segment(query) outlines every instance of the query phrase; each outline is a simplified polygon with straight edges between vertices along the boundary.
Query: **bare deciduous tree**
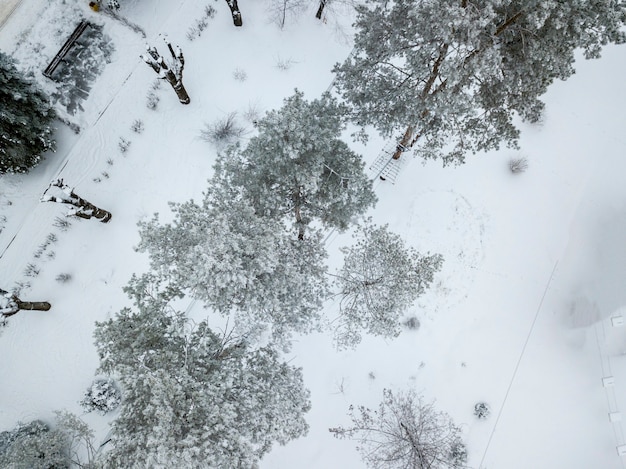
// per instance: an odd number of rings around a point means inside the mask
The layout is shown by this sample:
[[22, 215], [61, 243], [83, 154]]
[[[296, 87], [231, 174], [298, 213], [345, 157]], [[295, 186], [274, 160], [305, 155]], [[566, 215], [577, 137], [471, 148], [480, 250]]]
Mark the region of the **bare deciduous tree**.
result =
[[168, 40], [165, 37], [164, 40], [172, 57], [172, 61], [169, 65], [158, 52], [156, 48], [152, 46], [147, 46], [148, 55], [139, 56], [158, 74], [159, 78], [168, 81], [173, 88], [182, 104], [190, 104], [190, 98], [182, 82], [185, 61], [182, 51], [178, 46], [174, 49]]
[[447, 414], [436, 410], [432, 404], [425, 403], [421, 397], [412, 391], [393, 394], [391, 390], [385, 389], [383, 401], [376, 412], [359, 405], [356, 409], [351, 405], [349, 413], [353, 424], [348, 428], [340, 427], [328, 429], [336, 438], [345, 438], [357, 440], [359, 444], [358, 449], [367, 466], [377, 469], [459, 469], [464, 467], [467, 457], [466, 448], [462, 441], [460, 428], [454, 424]]
[[0, 290], [0, 315], [7, 317], [15, 314], [21, 310], [35, 310], [46, 311], [50, 309], [51, 307], [50, 303], [44, 302], [26, 302], [19, 299], [16, 295], [1, 289]]
[[232, 16], [234, 25], [239, 27], [242, 26], [242, 17], [241, 12], [239, 9], [237, 0], [225, 0], [228, 5], [231, 11]]
[[[52, 181], [44, 193], [41, 199], [42, 202], [54, 202], [68, 204], [73, 206], [69, 211], [67, 215], [86, 219], [95, 218], [99, 220], [103, 223], [107, 223], [112, 218], [112, 214], [105, 210], [101, 209], [84, 199], [80, 197], [73, 192], [73, 188], [64, 183], [63, 179], [57, 179], [56, 181]], [[48, 192], [52, 190], [52, 194]]]

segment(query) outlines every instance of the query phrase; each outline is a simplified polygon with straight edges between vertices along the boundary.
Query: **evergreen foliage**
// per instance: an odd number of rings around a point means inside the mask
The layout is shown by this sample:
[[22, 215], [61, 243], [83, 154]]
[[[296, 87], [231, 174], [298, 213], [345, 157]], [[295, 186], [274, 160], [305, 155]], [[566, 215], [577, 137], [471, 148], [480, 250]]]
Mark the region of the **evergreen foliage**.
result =
[[319, 221], [327, 228], [346, 229], [353, 219], [361, 215], [377, 201], [372, 188], [372, 182], [365, 173], [363, 160], [340, 139], [342, 131], [345, 127], [344, 119], [347, 109], [327, 94], [321, 99], [307, 102], [297, 90], [294, 95], [286, 99], [282, 108], [268, 112], [257, 124], [259, 134], [252, 138], [245, 149], [234, 147], [220, 157], [219, 163], [225, 173], [230, 174], [231, 183], [244, 188], [257, 214], [270, 217], [291, 219], [295, 223], [300, 240], [304, 237], [305, 229], [313, 220]]
[[116, 375], [123, 386], [124, 396], [119, 416], [112, 425], [112, 449], [104, 455], [107, 468], [179, 467], [210, 468], [250, 468], [267, 452], [275, 441], [282, 444], [306, 434], [308, 427], [302, 415], [310, 409], [309, 392], [303, 386], [301, 370], [283, 363], [273, 348], [252, 349], [244, 340], [227, 335], [219, 336], [210, 329], [206, 321], [192, 323], [169, 306], [170, 292], [154, 283], [152, 278], [144, 277], [131, 282], [126, 291], [135, 299], [135, 309], [125, 308], [112, 319], [96, 325], [95, 337], [100, 359], [100, 372]]
[[439, 254], [422, 256], [413, 248], [407, 247], [400, 236], [389, 231], [387, 226], [375, 227], [369, 221], [359, 228], [356, 243], [351, 247], [342, 249], [345, 255], [343, 267], [336, 276], [336, 282], [341, 300], [341, 315], [336, 340], [340, 347], [356, 345], [361, 339], [361, 330], [386, 337], [396, 337], [401, 331], [401, 316], [418, 297], [422, 295], [432, 282], [443, 261]]
[[385, 388], [383, 400], [376, 411], [360, 406], [356, 408], [350, 406], [349, 414], [353, 424], [349, 427], [340, 427], [328, 429], [338, 438], [356, 439], [359, 444], [357, 448], [367, 466], [376, 469], [460, 469], [466, 467], [467, 453], [461, 438], [461, 429], [455, 425], [447, 414], [436, 410], [432, 404], [425, 403], [422, 398], [413, 391], [395, 393]]
[[403, 145], [410, 146], [419, 141], [418, 151], [425, 158], [441, 158], [444, 163], [461, 163], [467, 153], [498, 148], [502, 142], [515, 147], [519, 132], [512, 122], [515, 113], [530, 121], [537, 121], [544, 106], [539, 98], [555, 79], [565, 80], [574, 73], [574, 50], [581, 48], [586, 58], [598, 58], [603, 44], [624, 42], [625, 4], [620, 1], [590, 0], [454, 0], [368, 0], [367, 4], [358, 7], [354, 53], [342, 64], [335, 67], [337, 74], [336, 86], [344, 98], [354, 106], [354, 116], [359, 125], [373, 125], [387, 137], [408, 128]]
[[257, 216], [239, 187], [228, 183], [219, 166], [200, 206], [192, 201], [172, 207], [174, 214], [174, 223], [161, 225], [157, 215], [150, 222], [140, 223], [141, 241], [137, 249], [149, 252], [153, 272], [180, 291], [186, 291], [223, 315], [236, 314], [238, 329], [261, 331], [269, 327], [276, 341], [284, 341], [292, 331], [308, 332], [316, 326], [323, 300], [328, 294], [325, 263], [326, 253], [322, 244], [321, 234], [314, 232], [304, 241], [294, 239], [282, 223], [271, 218]]
[[0, 467], [8, 469], [69, 469], [70, 465], [69, 452], [69, 441], [66, 435], [59, 430], [51, 429], [42, 420], [35, 420], [26, 424], [20, 424], [13, 430], [0, 433]]
[[12, 58], [0, 51], [0, 101], [2, 105], [0, 109], [0, 173], [11, 172], [26, 172], [40, 161], [42, 154], [49, 150], [54, 150], [56, 144], [52, 138], [53, 129], [51, 125], [55, 115], [47, 96], [32, 82], [27, 80], [24, 76], [16, 67]]

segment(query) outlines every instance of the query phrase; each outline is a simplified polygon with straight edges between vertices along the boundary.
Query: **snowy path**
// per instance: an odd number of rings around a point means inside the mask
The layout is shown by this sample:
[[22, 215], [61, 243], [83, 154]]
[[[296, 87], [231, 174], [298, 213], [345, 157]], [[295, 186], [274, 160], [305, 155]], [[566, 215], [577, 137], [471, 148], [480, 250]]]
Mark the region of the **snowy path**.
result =
[[21, 2], [21, 0], [3, 0], [0, 3], [0, 31], [4, 25], [8, 20], [18, 6]]

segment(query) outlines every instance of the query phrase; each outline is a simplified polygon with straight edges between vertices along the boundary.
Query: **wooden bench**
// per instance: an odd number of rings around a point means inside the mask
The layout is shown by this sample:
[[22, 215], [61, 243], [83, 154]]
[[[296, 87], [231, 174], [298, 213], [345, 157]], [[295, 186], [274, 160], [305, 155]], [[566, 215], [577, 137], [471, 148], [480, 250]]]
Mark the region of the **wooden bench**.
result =
[[59, 51], [45, 70], [42, 74], [48, 78], [52, 79], [52, 74], [68, 52], [85, 30], [91, 24], [83, 19], [78, 25], [70, 36]]

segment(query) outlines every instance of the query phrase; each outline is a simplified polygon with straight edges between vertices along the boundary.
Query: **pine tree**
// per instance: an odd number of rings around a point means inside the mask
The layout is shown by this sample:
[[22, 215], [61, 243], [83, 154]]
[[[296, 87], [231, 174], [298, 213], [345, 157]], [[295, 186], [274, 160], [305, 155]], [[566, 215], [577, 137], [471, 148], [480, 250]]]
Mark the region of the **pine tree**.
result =
[[132, 281], [127, 290], [135, 300], [135, 307], [122, 309], [113, 319], [96, 325], [95, 337], [100, 359], [100, 371], [117, 376], [124, 389], [124, 398], [119, 415], [112, 425], [112, 449], [105, 455], [106, 467], [143, 467], [250, 468], [276, 443], [283, 444], [307, 433], [308, 427], [302, 415], [310, 409], [308, 392], [303, 386], [301, 370], [282, 362], [277, 352], [271, 348], [252, 349], [244, 340], [226, 335], [219, 336], [210, 329], [206, 321], [192, 323], [169, 306], [168, 301], [171, 295], [158, 286], [150, 287], [151, 278], [145, 278]]
[[363, 227], [359, 228], [357, 242], [352, 246], [344, 249], [344, 265], [336, 276], [336, 284], [340, 298], [340, 323], [335, 336], [339, 347], [354, 346], [361, 340], [361, 331], [385, 337], [396, 337], [400, 332], [400, 317], [416, 299], [423, 294], [432, 282], [443, 261], [440, 255], [422, 255], [412, 248], [407, 247], [400, 236], [389, 231], [387, 226], [375, 227], [368, 221]]
[[55, 149], [52, 122], [56, 116], [47, 96], [31, 81], [27, 80], [22, 73], [18, 71], [13, 60], [7, 55], [0, 51], [0, 101], [2, 105], [0, 109], [0, 173], [11, 172], [26, 172], [40, 161], [43, 153]]
[[326, 255], [319, 233], [313, 233], [304, 241], [295, 240], [282, 223], [272, 218], [258, 216], [243, 195], [240, 186], [230, 184], [219, 165], [200, 206], [192, 201], [172, 207], [174, 214], [174, 223], [161, 225], [157, 216], [148, 222], [140, 224], [141, 241], [137, 249], [149, 252], [152, 270], [180, 291], [188, 291], [193, 296], [224, 315], [235, 312], [238, 326], [259, 331], [269, 328], [277, 341], [284, 341], [293, 331], [307, 332], [316, 326], [323, 299], [327, 297], [328, 291], [324, 262]]
[[281, 109], [269, 112], [257, 124], [259, 134], [251, 139], [245, 149], [235, 147], [221, 157], [220, 163], [231, 176], [232, 183], [245, 189], [256, 213], [277, 218], [286, 218], [295, 223], [299, 239], [303, 239], [307, 226], [313, 221], [320, 221], [324, 227], [345, 230], [353, 220], [375, 204], [376, 197], [372, 189], [372, 182], [364, 172], [364, 162], [340, 139], [341, 131], [345, 128], [344, 117], [347, 110], [328, 95], [308, 103], [297, 90], [294, 95], [286, 99]]
[[336, 86], [345, 99], [354, 106], [354, 116], [359, 125], [374, 125], [385, 137], [404, 131], [396, 156], [404, 149], [419, 143], [418, 152], [425, 158], [441, 158], [444, 163], [461, 163], [467, 153], [498, 148], [501, 143], [516, 145], [519, 131], [512, 122], [515, 113], [531, 121], [537, 120], [544, 106], [539, 98], [555, 79], [565, 80], [574, 73], [574, 51], [582, 47], [586, 58], [599, 58], [601, 47], [608, 42], [621, 43], [626, 39], [622, 29], [626, 18], [626, 7], [623, 2], [599, 0], [509, 0], [395, 0], [369, 0], [368, 5], [358, 7], [354, 53], [342, 64], [335, 67], [337, 74]]
[[25, 424], [19, 424], [14, 430], [0, 433], [0, 467], [15, 469], [70, 469], [70, 442], [66, 434], [59, 430], [50, 428], [47, 424], [40, 420], [35, 420]]

